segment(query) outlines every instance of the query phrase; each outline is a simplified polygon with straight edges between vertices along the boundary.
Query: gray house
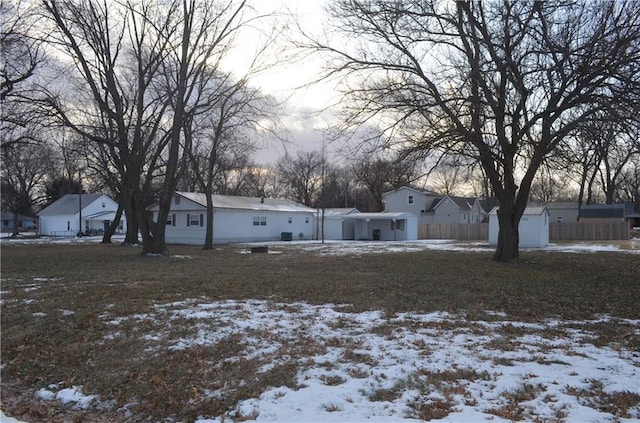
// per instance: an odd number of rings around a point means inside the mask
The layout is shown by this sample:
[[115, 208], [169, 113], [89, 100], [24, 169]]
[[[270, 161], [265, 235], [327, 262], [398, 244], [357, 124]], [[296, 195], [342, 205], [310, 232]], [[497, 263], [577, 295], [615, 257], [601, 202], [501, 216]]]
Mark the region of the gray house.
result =
[[554, 201], [556, 202], [538, 203], [532, 202], [528, 203], [528, 207], [545, 206], [549, 214], [550, 223], [570, 223], [578, 221], [579, 210], [579, 206], [578, 202], [570, 201]]
[[385, 212], [399, 212], [410, 213], [418, 216], [418, 224], [425, 224], [435, 223], [439, 224], [448, 223], [480, 223], [486, 219], [487, 214], [477, 199], [439, 194], [431, 190], [408, 187], [402, 187], [384, 194]]
[[17, 220], [17, 226], [19, 230], [24, 230], [35, 229], [36, 225], [36, 218], [19, 214], [18, 213], [17, 219], [13, 212], [3, 210], [0, 217], [1, 229], [2, 232], [8, 232], [13, 231], [15, 225]]

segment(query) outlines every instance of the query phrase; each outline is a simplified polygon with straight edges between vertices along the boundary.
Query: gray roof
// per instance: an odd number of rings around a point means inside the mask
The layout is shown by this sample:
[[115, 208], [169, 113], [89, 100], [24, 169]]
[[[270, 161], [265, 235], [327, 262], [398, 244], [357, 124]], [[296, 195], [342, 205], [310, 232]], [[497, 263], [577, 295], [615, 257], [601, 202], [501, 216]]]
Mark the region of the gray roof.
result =
[[402, 186], [402, 187], [383, 193], [383, 196], [396, 192], [403, 189], [407, 189], [420, 193], [431, 196], [442, 196], [442, 194], [437, 193], [431, 190], [424, 188], [416, 188], [408, 186]]
[[[284, 199], [263, 198], [257, 197], [231, 196], [214, 194], [212, 196], [214, 208], [255, 210], [260, 211], [276, 211], [299, 212], [315, 212], [315, 210], [290, 200]], [[202, 193], [176, 192], [176, 194], [192, 201], [206, 208], [207, 201], [206, 194]]]
[[359, 211], [355, 208], [328, 208], [324, 210], [324, 215], [330, 217], [338, 217], [355, 213], [359, 213]]
[[344, 216], [345, 219], [368, 220], [386, 220], [405, 219], [408, 217], [414, 216], [410, 213], [402, 212], [369, 212], [365, 213], [355, 213], [348, 215]]
[[625, 214], [625, 204], [611, 204], [609, 205], [584, 205], [580, 207], [579, 212], [579, 218], [624, 218]]
[[459, 209], [464, 210], [470, 210], [471, 208], [471, 204], [467, 198], [463, 197], [454, 196], [450, 196], [448, 195], [441, 199], [436, 203], [432, 204], [432, 208], [436, 208], [445, 201], [446, 198], [449, 198]]
[[[523, 216], [526, 215], [541, 215], [546, 211], [546, 207], [544, 206], [527, 206], [523, 212]], [[491, 210], [489, 214], [492, 215], [496, 215], [499, 208], [498, 205]]]
[[[37, 216], [69, 215], [77, 213], [79, 208], [79, 201], [78, 194], [67, 194], [62, 197], [50, 205], [39, 212]], [[93, 194], [82, 194], [81, 201], [82, 207], [83, 209], [104, 195], [100, 193], [95, 193]]]

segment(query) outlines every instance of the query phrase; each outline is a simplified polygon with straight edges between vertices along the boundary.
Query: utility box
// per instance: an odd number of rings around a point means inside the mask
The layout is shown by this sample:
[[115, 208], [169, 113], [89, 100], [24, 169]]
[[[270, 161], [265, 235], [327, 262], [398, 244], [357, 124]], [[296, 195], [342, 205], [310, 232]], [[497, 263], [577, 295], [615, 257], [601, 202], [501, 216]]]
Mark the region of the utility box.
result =
[[282, 232], [281, 235], [281, 241], [292, 241], [292, 232]]

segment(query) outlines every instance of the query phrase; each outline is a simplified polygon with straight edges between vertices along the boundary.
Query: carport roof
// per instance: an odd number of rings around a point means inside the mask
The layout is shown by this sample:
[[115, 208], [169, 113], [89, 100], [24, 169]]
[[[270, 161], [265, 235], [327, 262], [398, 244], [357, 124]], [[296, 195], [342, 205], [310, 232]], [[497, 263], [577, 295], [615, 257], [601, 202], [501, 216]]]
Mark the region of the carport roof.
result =
[[348, 215], [342, 217], [346, 219], [367, 220], [396, 220], [405, 219], [408, 217], [413, 216], [409, 213], [401, 212], [380, 212], [378, 213], [356, 213]]

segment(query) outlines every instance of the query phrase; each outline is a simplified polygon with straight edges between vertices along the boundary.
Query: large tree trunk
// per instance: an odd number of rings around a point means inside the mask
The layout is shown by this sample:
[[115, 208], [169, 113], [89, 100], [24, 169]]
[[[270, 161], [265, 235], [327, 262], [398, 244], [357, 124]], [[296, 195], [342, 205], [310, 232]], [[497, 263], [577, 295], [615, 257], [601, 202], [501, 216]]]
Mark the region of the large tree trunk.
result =
[[523, 212], [517, 213], [513, 205], [507, 203], [500, 206], [497, 212], [499, 226], [498, 241], [497, 247], [492, 260], [498, 261], [507, 262], [519, 259], [519, 222]]
[[206, 225], [206, 232], [205, 239], [203, 247], [204, 250], [209, 250], [213, 249], [213, 236], [214, 214], [214, 209], [213, 205], [212, 196], [210, 193], [207, 193], [207, 210], [206, 214], [207, 218]]
[[121, 205], [123, 206], [124, 212], [127, 218], [127, 225], [125, 234], [125, 238], [122, 245], [136, 245], [140, 243], [139, 238], [139, 218], [136, 213], [136, 209], [134, 200], [131, 189], [121, 193]]
[[14, 216], [13, 223], [13, 228], [11, 236], [11, 238], [15, 238], [18, 237], [19, 233], [19, 225], [20, 221], [18, 212], [14, 210], [13, 212]]
[[111, 244], [111, 238], [115, 232], [118, 227], [120, 223], [123, 212], [123, 208], [122, 204], [119, 204], [117, 209], [116, 214], [114, 219], [106, 230], [103, 236], [101, 243], [104, 244]]

